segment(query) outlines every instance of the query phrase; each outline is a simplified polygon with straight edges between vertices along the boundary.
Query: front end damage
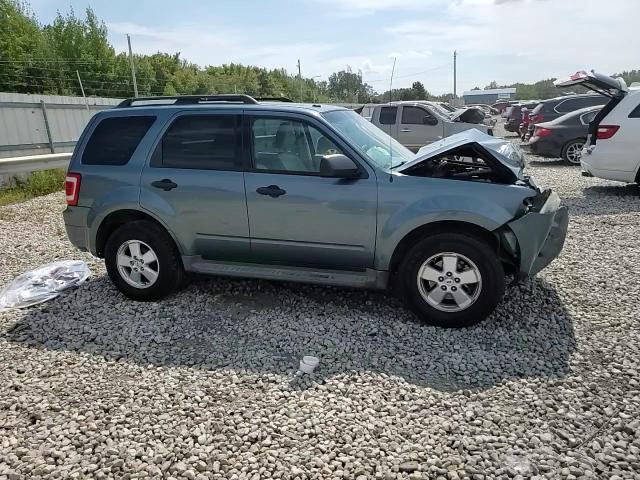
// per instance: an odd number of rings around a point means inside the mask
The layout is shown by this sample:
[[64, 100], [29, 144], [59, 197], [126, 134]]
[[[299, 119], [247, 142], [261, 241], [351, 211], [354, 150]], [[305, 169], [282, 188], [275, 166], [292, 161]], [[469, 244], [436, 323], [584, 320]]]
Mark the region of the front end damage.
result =
[[506, 140], [489, 136], [477, 130], [470, 130], [433, 143], [420, 149], [415, 159], [395, 170], [405, 175], [505, 185], [516, 185], [522, 189], [522, 204], [518, 206], [515, 217], [493, 232], [498, 239], [500, 258], [513, 274], [516, 281], [534, 275], [547, 266], [562, 251], [568, 228], [568, 212], [566, 207], [562, 207], [558, 195], [550, 190], [541, 190], [525, 172], [525, 158], [520, 148]]
[[518, 281], [536, 274], [543, 269], [557, 257], [562, 250], [567, 233], [569, 220], [567, 206], [560, 206], [560, 200], [556, 193], [549, 190], [545, 190], [527, 199], [525, 213], [518, 218], [506, 224], [495, 232], [499, 236], [501, 248], [506, 260], [514, 265], [514, 280]]

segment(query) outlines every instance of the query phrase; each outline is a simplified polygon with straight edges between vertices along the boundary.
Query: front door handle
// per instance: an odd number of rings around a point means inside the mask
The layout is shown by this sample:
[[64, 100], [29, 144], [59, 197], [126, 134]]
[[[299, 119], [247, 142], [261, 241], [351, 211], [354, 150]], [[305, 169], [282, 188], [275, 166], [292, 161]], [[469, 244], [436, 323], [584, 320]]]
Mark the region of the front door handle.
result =
[[412, 132], [410, 131], [412, 130], [406, 128], [399, 130], [404, 133]]
[[178, 186], [176, 183], [169, 179], [162, 179], [164, 180], [156, 181], [152, 182], [151, 184], [153, 187], [162, 189], [166, 191], [168, 191]]
[[271, 185], [267, 187], [259, 187], [255, 190], [258, 194], [270, 196], [270, 197], [275, 198], [280, 196], [286, 194], [286, 191], [280, 188], [279, 186], [275, 185]]

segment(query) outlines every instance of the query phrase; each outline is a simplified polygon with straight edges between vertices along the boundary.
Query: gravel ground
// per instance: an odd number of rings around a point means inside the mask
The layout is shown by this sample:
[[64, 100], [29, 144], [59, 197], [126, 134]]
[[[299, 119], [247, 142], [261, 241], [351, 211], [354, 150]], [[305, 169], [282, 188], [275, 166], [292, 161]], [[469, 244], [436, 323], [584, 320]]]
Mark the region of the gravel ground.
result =
[[[640, 478], [640, 337], [638, 324], [640, 289], [640, 192], [637, 188], [579, 176], [578, 169], [533, 159], [530, 169], [540, 184], [554, 187], [571, 209], [570, 231], [563, 254], [534, 280], [507, 289], [506, 298], [493, 316], [478, 327], [454, 331], [420, 325], [387, 294], [261, 281], [193, 278], [185, 289], [166, 301], [148, 304], [129, 302], [110, 285], [101, 262], [74, 250], [66, 240], [61, 217], [63, 194], [54, 194], [0, 209], [0, 286], [23, 271], [56, 259], [80, 258], [89, 261], [94, 276], [83, 287], [37, 308], [0, 314], [0, 479], [42, 478], [347, 479]], [[295, 377], [297, 362], [304, 353], [320, 356], [322, 361], [313, 375]]]

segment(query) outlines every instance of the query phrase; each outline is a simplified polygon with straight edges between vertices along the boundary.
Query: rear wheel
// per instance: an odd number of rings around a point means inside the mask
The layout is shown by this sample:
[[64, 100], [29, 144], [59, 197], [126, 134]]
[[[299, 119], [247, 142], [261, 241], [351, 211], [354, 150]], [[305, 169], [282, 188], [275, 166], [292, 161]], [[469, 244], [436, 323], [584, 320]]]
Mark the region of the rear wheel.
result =
[[407, 254], [401, 265], [399, 275], [408, 305], [424, 322], [444, 327], [457, 328], [473, 325], [483, 320], [494, 310], [504, 293], [504, 273], [503, 268], [494, 251], [486, 242], [464, 234], [451, 233], [431, 236], [420, 241]]
[[132, 299], [144, 301], [157, 300], [166, 296], [181, 285], [184, 273], [180, 257], [171, 238], [165, 230], [155, 223], [147, 220], [129, 222], [115, 230], [108, 239], [105, 248], [105, 262], [108, 274], [115, 286], [123, 293]]
[[561, 155], [565, 163], [569, 165], [574, 166], [580, 165], [581, 151], [584, 146], [585, 142], [583, 139], [577, 139], [571, 141], [564, 145]]

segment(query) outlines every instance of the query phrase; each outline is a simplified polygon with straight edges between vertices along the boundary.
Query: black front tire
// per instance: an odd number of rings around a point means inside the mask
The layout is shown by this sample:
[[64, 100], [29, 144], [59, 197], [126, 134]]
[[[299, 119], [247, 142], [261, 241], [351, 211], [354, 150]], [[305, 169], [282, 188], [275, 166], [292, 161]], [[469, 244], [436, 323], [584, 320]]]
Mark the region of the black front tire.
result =
[[[468, 234], [454, 233], [444, 233], [427, 237], [413, 246], [405, 256], [398, 273], [398, 280], [401, 284], [405, 301], [421, 320], [428, 324], [449, 328], [457, 328], [466, 327], [479, 323], [492, 313], [504, 294], [505, 282], [503, 266], [497, 257], [496, 252], [484, 241]], [[470, 305], [461, 311], [445, 311], [439, 310], [428, 303], [420, 292], [418, 285], [418, 275], [421, 268], [426, 261], [433, 256], [445, 252], [449, 252], [465, 256], [476, 265], [481, 277], [481, 287], [477, 299]]]
[[[129, 298], [140, 301], [152, 301], [164, 298], [181, 286], [184, 276], [184, 270], [179, 253], [170, 235], [160, 226], [152, 221], [144, 220], [137, 220], [125, 224], [116, 229], [108, 238], [105, 248], [105, 264], [109, 277], [117, 288]], [[130, 241], [142, 241], [151, 248], [157, 257], [158, 276], [153, 284], [144, 288], [138, 288], [128, 283], [123, 277], [118, 267], [117, 259], [118, 251], [123, 244]]]

